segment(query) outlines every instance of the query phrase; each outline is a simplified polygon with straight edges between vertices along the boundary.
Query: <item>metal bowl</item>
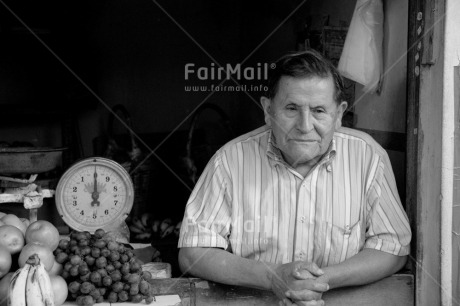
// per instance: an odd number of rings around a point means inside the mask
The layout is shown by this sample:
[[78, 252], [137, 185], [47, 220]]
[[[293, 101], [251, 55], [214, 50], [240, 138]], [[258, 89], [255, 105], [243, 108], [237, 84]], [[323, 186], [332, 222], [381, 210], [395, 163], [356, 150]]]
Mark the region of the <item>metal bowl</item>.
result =
[[3, 148], [0, 148], [0, 174], [36, 174], [50, 171], [56, 168], [61, 162], [62, 153], [66, 148], [33, 147], [32, 147], [7, 147]]

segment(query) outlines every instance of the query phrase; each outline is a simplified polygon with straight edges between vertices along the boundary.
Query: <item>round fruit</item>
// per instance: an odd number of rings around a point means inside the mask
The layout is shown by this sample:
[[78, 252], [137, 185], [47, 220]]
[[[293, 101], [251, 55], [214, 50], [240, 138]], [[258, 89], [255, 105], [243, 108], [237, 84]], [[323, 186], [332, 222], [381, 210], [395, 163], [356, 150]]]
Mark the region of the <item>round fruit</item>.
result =
[[80, 264], [80, 263], [82, 260], [80, 256], [78, 255], [74, 255], [70, 257], [70, 262], [72, 265], [76, 265]]
[[54, 256], [52, 250], [48, 246], [35, 243], [31, 243], [25, 245], [21, 252], [19, 256], [18, 263], [21, 268], [25, 265], [25, 263], [30, 256], [34, 254], [37, 254], [41, 261], [47, 271], [50, 271], [54, 264]]
[[81, 299], [77, 299], [77, 304], [80, 306], [88, 306], [93, 305], [95, 301], [94, 300], [92, 296], [88, 295], [79, 297]]
[[119, 246], [117, 242], [115, 241], [109, 241], [108, 245], [107, 243], [107, 248], [112, 251], [114, 250], [118, 250]]
[[102, 268], [106, 267], [107, 263], [107, 261], [105, 257], [100, 257], [96, 259], [96, 267], [101, 268]]
[[96, 300], [101, 296], [99, 289], [95, 288], [97, 289], [93, 289], [90, 293], [89, 295], [91, 295], [95, 301]]
[[114, 292], [118, 293], [122, 291], [123, 290], [123, 286], [124, 286], [122, 282], [117, 282], [113, 284], [112, 285], [112, 292]]
[[79, 292], [80, 288], [80, 283], [76, 281], [74, 281], [69, 284], [68, 288], [71, 293], [75, 293]]
[[7, 274], [2, 278], [0, 280], [0, 306], [7, 306], [7, 300], [10, 282], [14, 272], [11, 272]]
[[106, 232], [102, 229], [97, 229], [94, 234], [94, 235], [97, 239], [101, 239], [100, 238], [104, 237], [105, 233]]
[[59, 306], [63, 304], [67, 298], [68, 294], [68, 289], [66, 281], [60, 276], [56, 275], [50, 275], [50, 279], [54, 295], [54, 302], [56, 306]]
[[25, 234], [27, 227], [16, 215], [12, 214], [8, 214], [4, 216], [3, 216], [0, 220], [5, 223], [5, 224], [14, 226], [21, 230], [22, 233]]
[[139, 285], [138, 283], [135, 283], [131, 284], [129, 292], [130, 295], [137, 295], [139, 292]]
[[58, 230], [54, 225], [47, 221], [43, 220], [39, 220], [30, 224], [25, 233], [26, 243], [39, 243], [48, 246], [53, 252], [59, 244], [60, 239]]
[[95, 258], [89, 255], [88, 254], [85, 258], [85, 263], [86, 261], [87, 265], [91, 266], [94, 265], [95, 261]]
[[57, 263], [56, 259], [51, 269], [48, 273], [50, 274], [48, 275], [57, 275], [55, 276], [61, 275], [61, 274], [63, 270], [63, 265], [58, 262]]
[[58, 263], [63, 264], [68, 258], [68, 257], [67, 253], [63, 252], [62, 252], [58, 254], [57, 254], [55, 259]]
[[138, 274], [130, 274], [128, 278], [128, 282], [131, 284], [138, 283], [141, 281], [141, 276]]
[[95, 271], [93, 271], [90, 276], [90, 279], [92, 283], [96, 284], [100, 282], [101, 280], [101, 276], [99, 272]]
[[143, 296], [140, 294], [135, 294], [137, 295], [133, 295], [131, 298], [131, 302], [135, 303], [139, 303], [143, 300]]
[[121, 291], [118, 295], [119, 302], [120, 301], [127, 301], [129, 297], [128, 293], [125, 291]]
[[116, 303], [118, 300], [118, 294], [116, 292], [112, 291], [113, 292], [110, 292], [107, 298], [107, 299], [109, 303]]
[[10, 270], [12, 263], [12, 258], [10, 253], [8, 249], [2, 246], [0, 246], [0, 279], [7, 274]]
[[112, 282], [112, 280], [110, 276], [107, 276], [102, 279], [102, 284], [106, 287], [107, 287], [111, 286]]
[[110, 278], [111, 277], [113, 282], [117, 282], [121, 280], [122, 278], [121, 272], [119, 270], [115, 270], [114, 272], [110, 274]]
[[58, 246], [63, 250], [66, 250], [69, 244], [69, 240], [65, 239], [61, 239], [59, 242]]
[[79, 267], [78, 265], [74, 265], [74, 267], [73, 265], [71, 269], [70, 267], [69, 273], [70, 275], [75, 277], [75, 276], [79, 275]]
[[153, 297], [151, 296], [147, 296], [145, 299], [145, 304], [149, 304], [153, 302]]
[[19, 253], [24, 246], [24, 237], [22, 232], [16, 227], [12, 225], [2, 225], [4, 226], [0, 226], [0, 246], [4, 246], [11, 253], [9, 254], [14, 254]]
[[152, 275], [151, 272], [147, 271], [143, 271], [142, 274], [141, 273], [143, 279], [147, 281], [148, 281], [152, 279]]
[[89, 294], [93, 289], [93, 285], [89, 282], [83, 282], [80, 287], [80, 292], [84, 294]]
[[81, 275], [85, 275], [91, 272], [90, 271], [90, 270], [87, 265], [80, 265], [78, 268], [79, 274]]
[[91, 273], [89, 271], [87, 274], [83, 275], [80, 276], [80, 280], [83, 282], [89, 282], [90, 280]]

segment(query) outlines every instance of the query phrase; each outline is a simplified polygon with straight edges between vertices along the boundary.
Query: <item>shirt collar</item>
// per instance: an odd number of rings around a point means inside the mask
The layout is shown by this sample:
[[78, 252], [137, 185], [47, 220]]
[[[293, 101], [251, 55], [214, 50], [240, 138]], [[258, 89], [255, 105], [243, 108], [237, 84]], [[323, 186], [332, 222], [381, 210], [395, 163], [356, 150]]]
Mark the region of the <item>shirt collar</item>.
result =
[[[272, 129], [269, 130], [269, 131], [267, 148], [266, 153], [272, 160], [279, 162], [285, 162], [280, 150], [277, 146], [276, 144], [276, 140], [274, 137]], [[334, 158], [336, 154], [336, 145], [335, 134], [334, 136], [329, 146], [329, 147], [324, 156], [318, 163], [327, 162]]]
[[276, 161], [283, 161], [283, 156], [282, 158], [281, 152], [277, 146], [274, 138], [272, 130], [270, 128], [268, 137], [267, 154], [268, 156]]

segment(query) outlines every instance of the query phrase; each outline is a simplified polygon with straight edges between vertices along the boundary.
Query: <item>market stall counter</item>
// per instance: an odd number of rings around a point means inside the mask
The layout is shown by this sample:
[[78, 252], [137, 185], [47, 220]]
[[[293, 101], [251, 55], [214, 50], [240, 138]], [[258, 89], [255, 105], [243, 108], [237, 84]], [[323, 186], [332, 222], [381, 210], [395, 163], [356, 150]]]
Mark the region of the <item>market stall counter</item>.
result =
[[[279, 305], [279, 301], [275, 295], [269, 291], [255, 289], [243, 287], [223, 285], [195, 278], [172, 278], [170, 279], [152, 279], [151, 285], [154, 297], [162, 297], [162, 299], [157, 299], [158, 303], [153, 305], [176, 305], [164, 303], [169, 299], [173, 301], [180, 299], [180, 306], [209, 305], [223, 305], [227, 306], [254, 305]], [[336, 289], [331, 290], [322, 295], [326, 305], [330, 306], [347, 305], [385, 306], [389, 305], [398, 306], [414, 305], [414, 301], [413, 297], [414, 287], [413, 276], [408, 274], [396, 274], [369, 285]]]
[[[150, 282], [152, 293], [155, 299], [152, 305], [162, 305], [166, 306], [173, 305], [187, 306], [204, 305], [226, 305], [230, 306], [249, 305], [279, 305], [279, 300], [273, 293], [269, 291], [237, 286], [225, 285], [197, 278], [187, 277], [171, 277], [171, 265], [167, 263], [147, 263], [152, 253], [152, 246], [140, 244], [132, 244], [136, 257], [145, 262], [144, 268], [151, 272], [154, 277]], [[414, 280], [413, 275], [406, 273], [396, 274], [371, 284], [330, 290], [322, 296], [327, 306], [344, 305], [383, 305], [405, 306], [414, 304]]]

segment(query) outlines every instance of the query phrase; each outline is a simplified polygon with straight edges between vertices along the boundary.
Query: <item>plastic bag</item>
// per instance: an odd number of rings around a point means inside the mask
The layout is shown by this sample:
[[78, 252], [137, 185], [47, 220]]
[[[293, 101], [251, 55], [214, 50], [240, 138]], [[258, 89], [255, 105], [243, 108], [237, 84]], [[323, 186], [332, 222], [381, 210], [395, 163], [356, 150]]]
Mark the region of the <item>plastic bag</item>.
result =
[[364, 85], [364, 91], [371, 93], [379, 91], [382, 77], [383, 63], [382, 53], [383, 33], [383, 24], [384, 20], [383, 5], [381, 0], [358, 0], [355, 9], [339, 62], [338, 69], [343, 76]]

